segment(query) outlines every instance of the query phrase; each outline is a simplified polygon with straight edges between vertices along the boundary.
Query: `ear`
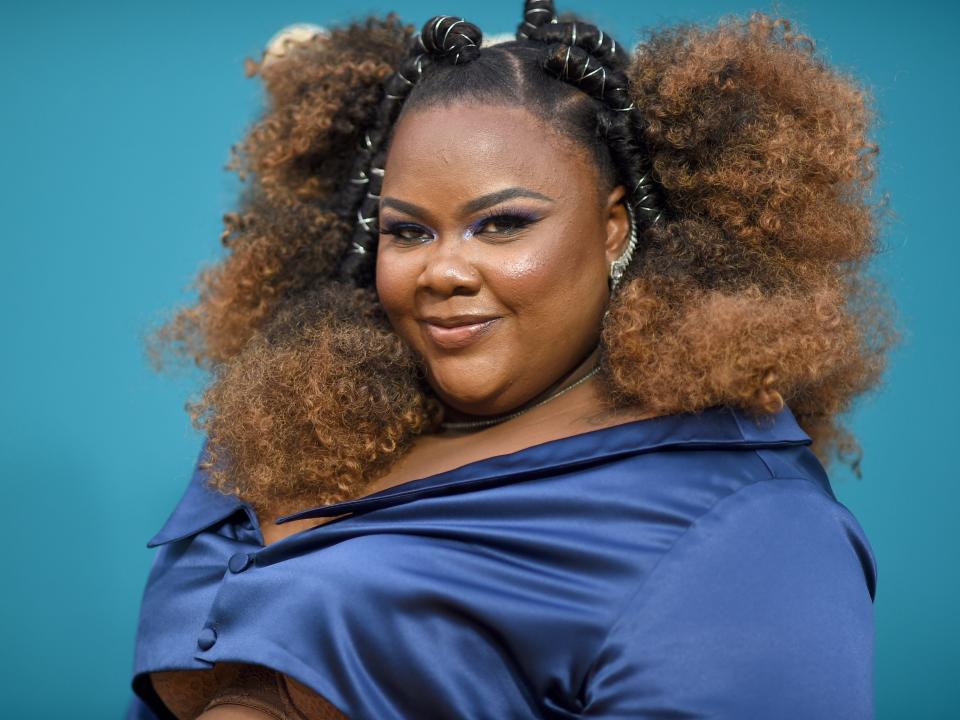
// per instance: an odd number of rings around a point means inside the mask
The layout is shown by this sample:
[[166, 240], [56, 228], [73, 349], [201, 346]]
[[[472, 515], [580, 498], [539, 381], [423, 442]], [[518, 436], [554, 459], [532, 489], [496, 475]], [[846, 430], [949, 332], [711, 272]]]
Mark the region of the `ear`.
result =
[[629, 218], [626, 207], [623, 201], [626, 194], [626, 188], [622, 185], [616, 185], [607, 197], [604, 213], [606, 220], [606, 229], [605, 252], [608, 265], [612, 264], [622, 253], [626, 248], [629, 238]]

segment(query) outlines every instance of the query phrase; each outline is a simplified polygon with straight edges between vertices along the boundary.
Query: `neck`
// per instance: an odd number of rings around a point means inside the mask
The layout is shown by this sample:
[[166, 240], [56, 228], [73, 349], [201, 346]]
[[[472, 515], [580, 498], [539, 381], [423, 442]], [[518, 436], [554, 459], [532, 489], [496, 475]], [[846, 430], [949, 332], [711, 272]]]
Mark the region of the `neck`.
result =
[[445, 406], [445, 418], [442, 428], [449, 431], [463, 431], [467, 432], [498, 424], [549, 402], [575, 385], [587, 382], [592, 374], [596, 372], [599, 355], [599, 344], [572, 369], [540, 393], [520, 406], [506, 413], [492, 416], [474, 415], [461, 412], [449, 406]]

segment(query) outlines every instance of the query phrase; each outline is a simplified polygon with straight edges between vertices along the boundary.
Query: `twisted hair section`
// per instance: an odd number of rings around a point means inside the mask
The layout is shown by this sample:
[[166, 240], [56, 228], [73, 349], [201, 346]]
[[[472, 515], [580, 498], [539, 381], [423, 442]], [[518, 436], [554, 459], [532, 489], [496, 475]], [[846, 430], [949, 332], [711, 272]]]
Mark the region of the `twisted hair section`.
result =
[[599, 129], [606, 141], [620, 181], [626, 185], [629, 195], [627, 201], [647, 226], [656, 224], [664, 217], [653, 174], [647, 163], [648, 154], [642, 143], [643, 131], [643, 118], [636, 112], [629, 88], [629, 80], [624, 72], [629, 61], [629, 56], [623, 46], [617, 44], [615, 38], [594, 25], [575, 18], [561, 21], [557, 16], [553, 0], [526, 0], [523, 20], [517, 29], [517, 38], [533, 40], [547, 45], [541, 65], [550, 74], [575, 86], [619, 114], [598, 114]]
[[[654, 177], [648, 162], [649, 154], [643, 143], [644, 125], [642, 116], [637, 112], [629, 88], [629, 81], [621, 66], [625, 59], [617, 55], [614, 39], [588, 23], [572, 21], [548, 23], [532, 31], [531, 37], [547, 43], [541, 66], [550, 74], [575, 86], [610, 109], [612, 113], [597, 113], [598, 127], [606, 143], [617, 172], [618, 180], [626, 186], [628, 193], [627, 201], [647, 226], [658, 224], [664, 215]], [[612, 47], [604, 48], [604, 37], [609, 38]], [[609, 69], [605, 62], [612, 62]]]
[[556, 43], [579, 48], [589, 53], [599, 62], [612, 68], [621, 69], [629, 62], [629, 56], [624, 47], [617, 44], [613, 36], [605, 33], [594, 25], [575, 19], [560, 21], [555, 10], [553, 0], [527, 0], [525, 4], [524, 20], [518, 27], [516, 34], [517, 39], [530, 39], [549, 44]]
[[524, 5], [523, 18], [516, 31], [516, 38], [520, 40], [530, 38], [530, 33], [547, 24], [556, 22], [556, 12], [553, 0], [526, 0]]

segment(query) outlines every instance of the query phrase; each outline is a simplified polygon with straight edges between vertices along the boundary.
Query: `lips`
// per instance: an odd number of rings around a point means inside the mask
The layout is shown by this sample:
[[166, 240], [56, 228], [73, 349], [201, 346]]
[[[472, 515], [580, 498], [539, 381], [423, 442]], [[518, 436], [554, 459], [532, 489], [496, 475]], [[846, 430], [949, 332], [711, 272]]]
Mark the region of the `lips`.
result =
[[480, 320], [472, 323], [468, 321], [461, 324], [450, 324], [446, 320], [444, 326], [436, 323], [440, 321], [421, 321], [422, 326], [427, 336], [437, 345], [445, 349], [453, 349], [462, 348], [472, 344], [490, 332], [501, 318], [495, 317], [490, 319]]

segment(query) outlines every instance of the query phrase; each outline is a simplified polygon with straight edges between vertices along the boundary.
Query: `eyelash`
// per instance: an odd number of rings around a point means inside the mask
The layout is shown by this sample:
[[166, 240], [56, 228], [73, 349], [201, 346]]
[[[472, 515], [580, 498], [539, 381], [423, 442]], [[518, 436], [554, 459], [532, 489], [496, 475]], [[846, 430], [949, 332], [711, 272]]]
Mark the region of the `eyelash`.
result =
[[[509, 225], [509, 229], [492, 234], [509, 237], [537, 221], [539, 219], [517, 212], [502, 212], [485, 218], [473, 226], [475, 234], [480, 234], [478, 230], [493, 222]], [[395, 242], [414, 244], [423, 240], [419, 238], [406, 238], [399, 235], [405, 230], [425, 231], [423, 227], [412, 223], [404, 222], [388, 223], [386, 227], [380, 230], [380, 235], [390, 235], [395, 237]]]

